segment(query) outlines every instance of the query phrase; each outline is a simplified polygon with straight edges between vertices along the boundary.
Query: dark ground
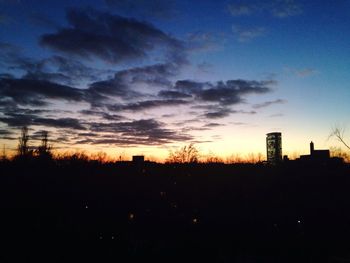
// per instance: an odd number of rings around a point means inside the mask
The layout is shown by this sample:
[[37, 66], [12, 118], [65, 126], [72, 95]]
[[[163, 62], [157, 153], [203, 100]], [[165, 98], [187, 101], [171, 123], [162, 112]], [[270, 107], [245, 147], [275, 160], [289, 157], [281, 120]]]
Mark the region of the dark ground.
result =
[[176, 165], [145, 164], [145, 166], [134, 166], [126, 163], [101, 165], [97, 163], [76, 162], [56, 163], [29, 162], [0, 163], [0, 233], [1, 243], [0, 262], [82, 262], [86, 261], [103, 262], [350, 262], [350, 166], [320, 166], [286, 165], [279, 167], [269, 167], [258, 165], [226, 165], [218, 164]]

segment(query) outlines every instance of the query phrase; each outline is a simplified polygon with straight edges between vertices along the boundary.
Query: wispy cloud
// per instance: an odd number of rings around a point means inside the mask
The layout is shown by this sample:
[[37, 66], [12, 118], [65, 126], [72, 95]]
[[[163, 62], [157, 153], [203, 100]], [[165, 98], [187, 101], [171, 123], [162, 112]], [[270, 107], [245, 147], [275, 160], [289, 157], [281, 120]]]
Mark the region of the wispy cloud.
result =
[[232, 3], [228, 5], [228, 10], [232, 16], [243, 16], [250, 15], [254, 13], [258, 7], [254, 4], [242, 3]]
[[268, 116], [271, 118], [285, 117], [284, 116], [284, 114], [280, 113], [275, 113], [277, 114], [272, 114]]
[[284, 70], [288, 73], [290, 73], [296, 76], [301, 78], [305, 78], [311, 76], [312, 76], [318, 73], [318, 70], [317, 70], [313, 68], [303, 68], [299, 69], [288, 67], [287, 66]]
[[161, 0], [105, 0], [105, 2], [110, 8], [114, 8], [119, 12], [130, 14], [137, 16], [145, 17], [149, 17], [161, 19], [167, 19], [171, 18], [176, 15], [176, 0], [165, 0], [167, 1]]
[[245, 27], [237, 25], [233, 25], [232, 27], [232, 31], [236, 37], [239, 42], [249, 42], [257, 38], [264, 36], [267, 32], [266, 28], [262, 27]]
[[259, 109], [263, 108], [276, 104], [283, 104], [287, 102], [286, 100], [280, 99], [275, 99], [277, 100], [263, 102], [263, 103], [253, 105], [254, 110], [255, 109]]
[[227, 8], [230, 14], [235, 17], [240, 16], [256, 15], [258, 14], [263, 15], [268, 14], [274, 17], [279, 18], [285, 18], [299, 15], [303, 13], [303, 7], [298, 1], [294, 0], [270, 0], [268, 1], [260, 1], [246, 2], [236, 1], [228, 5]]
[[303, 10], [301, 5], [300, 4], [293, 0], [275, 0], [270, 9], [271, 14], [276, 17], [280, 18], [284, 18], [298, 15], [302, 14]]

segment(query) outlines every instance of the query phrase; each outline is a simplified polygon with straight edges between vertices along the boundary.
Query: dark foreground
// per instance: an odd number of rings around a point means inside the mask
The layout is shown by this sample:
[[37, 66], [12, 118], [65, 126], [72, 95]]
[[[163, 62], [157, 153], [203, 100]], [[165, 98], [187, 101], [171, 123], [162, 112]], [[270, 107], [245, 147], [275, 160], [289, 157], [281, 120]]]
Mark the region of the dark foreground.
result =
[[202, 262], [350, 262], [350, 168], [346, 166], [334, 167], [312, 167], [298, 166], [270, 167], [247, 165], [163, 165], [149, 164], [143, 167], [123, 164], [100, 165], [96, 163], [79, 163], [44, 164], [37, 162], [32, 164], [10, 163], [0, 165], [0, 231], [1, 245], [0, 262]]

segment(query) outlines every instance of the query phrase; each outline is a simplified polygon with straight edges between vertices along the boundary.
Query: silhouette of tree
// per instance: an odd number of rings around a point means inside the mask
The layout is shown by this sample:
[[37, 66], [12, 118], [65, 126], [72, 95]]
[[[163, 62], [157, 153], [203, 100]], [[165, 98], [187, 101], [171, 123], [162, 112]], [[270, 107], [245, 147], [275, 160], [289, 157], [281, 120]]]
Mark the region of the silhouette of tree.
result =
[[25, 125], [21, 130], [21, 136], [19, 139], [19, 141], [17, 151], [17, 156], [20, 157], [28, 157], [31, 152], [30, 152], [28, 144], [29, 139], [28, 130], [28, 129]]
[[1, 159], [3, 162], [7, 161], [7, 157], [6, 152], [5, 143], [3, 146], [2, 156]]
[[52, 157], [51, 147], [52, 146], [48, 145], [48, 131], [42, 131], [41, 134], [42, 139], [41, 140], [41, 144], [37, 149], [37, 151], [36, 151], [39, 158], [46, 159], [51, 159]]
[[244, 161], [240, 154], [232, 154], [226, 158], [226, 163], [229, 164], [240, 163], [244, 163]]
[[346, 162], [350, 162], [350, 154], [347, 153], [343, 151], [342, 150], [340, 147], [330, 147], [330, 153], [331, 157], [337, 157], [341, 158]]
[[345, 129], [344, 127], [339, 127], [337, 126], [333, 128], [329, 137], [330, 139], [330, 137], [334, 137], [343, 144], [346, 148], [350, 150], [350, 145], [346, 142], [344, 137]]
[[174, 163], [194, 163], [198, 162], [199, 158], [199, 152], [197, 148], [195, 147], [193, 143], [192, 143], [187, 146], [183, 146], [183, 147], [179, 149], [174, 152], [170, 152], [167, 162]]
[[107, 153], [103, 152], [104, 151], [100, 151], [96, 153], [91, 155], [91, 160], [98, 161], [96, 162], [102, 163], [106, 163], [108, 161], [108, 157]]
[[206, 163], [222, 163], [224, 162], [222, 158], [218, 156], [217, 157], [214, 153], [210, 152], [209, 153], [206, 157], [205, 162]]

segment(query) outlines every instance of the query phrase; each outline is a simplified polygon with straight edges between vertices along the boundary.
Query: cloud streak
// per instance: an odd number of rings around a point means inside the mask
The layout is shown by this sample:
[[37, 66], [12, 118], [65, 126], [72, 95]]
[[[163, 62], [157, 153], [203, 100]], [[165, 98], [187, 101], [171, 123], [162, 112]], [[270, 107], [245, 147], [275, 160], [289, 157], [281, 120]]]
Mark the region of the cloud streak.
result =
[[235, 1], [227, 6], [228, 12], [234, 17], [255, 15], [260, 14], [262, 15], [267, 13], [272, 16], [280, 19], [300, 15], [303, 13], [303, 8], [301, 4], [294, 0], [271, 0], [267, 1], [259, 1], [245, 2]]
[[267, 33], [267, 30], [263, 27], [244, 27], [237, 25], [233, 25], [232, 27], [232, 31], [236, 37], [238, 41], [243, 43], [245, 42], [249, 42], [257, 38], [262, 37]]
[[47, 99], [54, 99], [70, 101], [77, 101], [75, 102], [83, 101], [84, 97], [82, 90], [64, 85], [62, 85], [43, 80], [27, 79], [0, 78], [0, 96], [1, 94], [0, 102], [11, 101], [19, 105], [42, 106], [48, 105]]
[[259, 109], [268, 107], [275, 104], [284, 104], [288, 101], [281, 99], [277, 99], [272, 101], [267, 101], [263, 103], [253, 105], [254, 110], [255, 109]]

